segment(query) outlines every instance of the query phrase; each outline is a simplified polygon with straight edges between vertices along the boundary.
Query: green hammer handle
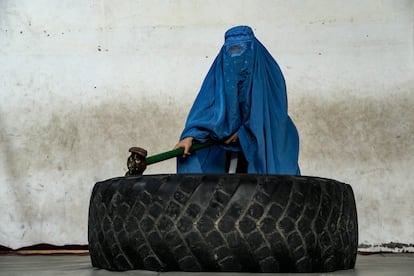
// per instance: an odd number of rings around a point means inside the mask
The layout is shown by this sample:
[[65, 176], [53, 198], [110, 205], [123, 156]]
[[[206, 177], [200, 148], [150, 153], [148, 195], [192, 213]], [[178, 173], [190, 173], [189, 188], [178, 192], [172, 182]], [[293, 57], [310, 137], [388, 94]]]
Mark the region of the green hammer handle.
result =
[[[181, 156], [185, 153], [183, 148], [178, 148], [173, 150], [172, 150], [147, 157], [146, 160], [146, 164], [148, 165], [152, 164], [169, 159], [176, 157]], [[197, 150], [209, 147], [215, 144], [217, 144], [213, 141], [208, 141], [204, 143], [196, 143], [191, 146], [190, 151], [191, 152], [193, 152]]]

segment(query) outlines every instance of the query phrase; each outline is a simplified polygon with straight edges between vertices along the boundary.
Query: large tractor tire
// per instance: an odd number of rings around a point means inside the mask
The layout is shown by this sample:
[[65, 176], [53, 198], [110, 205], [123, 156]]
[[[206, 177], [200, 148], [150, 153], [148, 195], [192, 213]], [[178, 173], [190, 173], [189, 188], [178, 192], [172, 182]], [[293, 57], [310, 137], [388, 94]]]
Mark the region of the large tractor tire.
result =
[[89, 212], [88, 235], [91, 260], [94, 267], [118, 271], [137, 269], [159, 271], [226, 271], [249, 272], [323, 272], [354, 268], [357, 252], [358, 238], [357, 215], [353, 192], [350, 185], [328, 179], [300, 176], [234, 174], [226, 175], [182, 174], [178, 175], [148, 175], [115, 178], [96, 183], [92, 192]]

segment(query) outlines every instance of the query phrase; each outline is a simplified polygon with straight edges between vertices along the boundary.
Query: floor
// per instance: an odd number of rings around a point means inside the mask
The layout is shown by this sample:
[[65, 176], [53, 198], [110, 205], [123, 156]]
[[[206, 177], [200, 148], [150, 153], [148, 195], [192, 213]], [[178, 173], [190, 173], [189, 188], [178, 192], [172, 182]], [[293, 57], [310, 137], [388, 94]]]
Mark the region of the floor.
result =
[[[44, 256], [32, 255], [28, 256], [14, 255], [0, 255], [0, 276], [44, 276], [55, 275], [92, 276], [127, 275], [148, 276], [152, 275], [173, 276], [185, 275], [186, 276], [194, 275], [201, 276], [221, 275], [230, 276], [247, 276], [251, 273], [209, 273], [205, 272], [201, 273], [165, 272], [140, 271], [112, 272], [91, 267], [89, 256], [63, 255], [52, 255]], [[338, 271], [331, 273], [303, 273], [298, 275], [354, 275], [363, 276], [370, 275], [381, 276], [385, 275], [414, 276], [414, 253], [409, 254], [385, 254], [363, 255], [358, 255], [356, 268], [352, 270]], [[259, 274], [263, 276], [275, 274]], [[278, 275], [289, 275], [287, 274], [276, 274]]]

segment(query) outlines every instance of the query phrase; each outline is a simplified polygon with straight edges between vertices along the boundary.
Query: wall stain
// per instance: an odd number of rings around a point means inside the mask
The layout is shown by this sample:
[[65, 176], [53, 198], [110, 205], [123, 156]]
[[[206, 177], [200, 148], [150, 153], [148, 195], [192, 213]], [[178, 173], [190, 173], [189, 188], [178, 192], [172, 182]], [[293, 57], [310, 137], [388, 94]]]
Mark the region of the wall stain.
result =
[[[121, 102], [117, 103], [104, 103], [98, 106], [71, 106], [54, 111], [48, 122], [41, 125], [33, 125], [24, 132], [24, 151], [14, 151], [7, 155], [11, 175], [18, 178], [25, 175], [32, 170], [61, 170], [87, 168], [93, 169], [102, 162], [112, 162], [114, 166], [125, 167], [129, 146], [139, 146], [148, 150], [150, 155], [171, 149], [177, 141], [185, 122], [188, 110], [183, 108], [180, 103], [173, 100], [155, 101], [151, 99], [143, 99], [136, 103]], [[401, 97], [377, 98], [352, 97], [331, 102], [323, 101], [316, 97], [306, 97], [290, 103], [290, 113], [298, 129], [301, 141], [300, 156], [302, 163], [321, 159], [327, 162], [338, 160], [346, 161], [351, 167], [356, 161], [368, 163], [372, 161], [397, 162], [411, 158], [414, 154], [414, 99]], [[3, 133], [2, 142], [6, 139]]]
[[302, 160], [323, 159], [330, 160], [341, 159], [348, 162], [351, 167], [355, 160], [362, 162], [370, 162], [374, 159], [380, 161], [400, 161], [413, 158], [414, 152], [414, 97], [358, 97], [352, 96], [344, 99], [340, 99], [330, 102], [314, 96], [307, 96], [290, 103], [290, 113], [298, 129], [301, 141], [300, 153]]
[[[149, 151], [149, 155], [172, 149], [176, 142], [184, 124], [186, 113], [180, 114], [176, 111], [183, 109], [176, 103], [166, 101], [162, 103], [147, 99], [143, 99], [140, 103], [105, 103], [98, 106], [89, 107], [85, 106], [70, 106], [66, 109], [62, 108], [52, 113], [49, 120], [41, 125], [33, 125], [24, 132], [24, 151], [13, 151], [5, 162], [11, 165], [10, 171], [14, 177], [25, 177], [30, 171], [47, 170], [60, 171], [82, 169], [96, 169], [102, 163], [111, 162], [114, 167], [119, 167], [119, 172], [122, 174], [129, 154], [128, 149], [132, 146], [139, 146], [145, 148]], [[18, 165], [19, 169], [13, 168]]]

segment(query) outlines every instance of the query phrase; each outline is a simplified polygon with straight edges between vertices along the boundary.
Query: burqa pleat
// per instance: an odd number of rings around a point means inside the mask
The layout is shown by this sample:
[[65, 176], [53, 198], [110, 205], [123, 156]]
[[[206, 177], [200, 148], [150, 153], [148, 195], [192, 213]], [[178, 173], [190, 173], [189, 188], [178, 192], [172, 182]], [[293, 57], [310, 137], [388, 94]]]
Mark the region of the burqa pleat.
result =
[[[192, 137], [199, 142], [210, 140], [218, 141], [217, 145], [195, 152], [186, 158], [177, 158], [177, 173], [225, 173], [226, 163], [226, 151], [242, 151], [248, 163], [247, 173], [270, 174], [284, 174], [299, 175], [300, 171], [298, 163], [299, 145], [299, 138], [297, 130], [288, 113], [288, 109], [285, 80], [278, 64], [262, 44], [256, 39], [251, 28], [247, 26], [238, 26], [228, 30], [225, 34], [225, 42], [210, 69], [203, 83], [199, 93], [190, 111], [183, 131], [180, 138]], [[235, 132], [238, 133], [239, 143], [230, 145], [221, 144]]]

